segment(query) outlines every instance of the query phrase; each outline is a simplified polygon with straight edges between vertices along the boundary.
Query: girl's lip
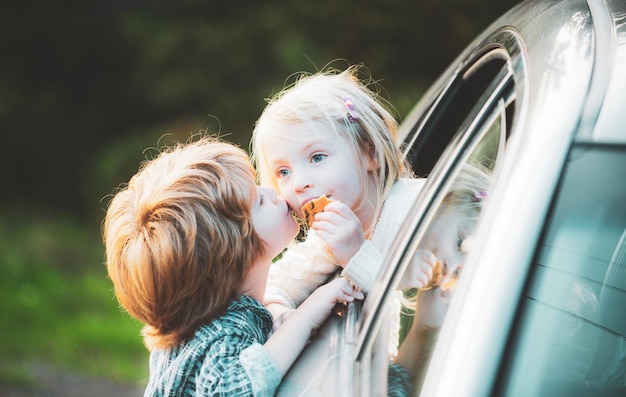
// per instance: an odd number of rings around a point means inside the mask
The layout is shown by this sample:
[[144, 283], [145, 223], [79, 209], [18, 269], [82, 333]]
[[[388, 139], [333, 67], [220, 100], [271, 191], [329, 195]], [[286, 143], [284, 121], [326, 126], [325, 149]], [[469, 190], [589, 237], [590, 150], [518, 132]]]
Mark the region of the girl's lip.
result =
[[291, 211], [297, 214], [300, 213], [302, 207], [311, 201], [317, 199], [323, 195], [318, 195], [320, 196], [316, 196], [308, 198], [301, 202], [301, 203], [298, 208], [292, 208], [288, 205]]

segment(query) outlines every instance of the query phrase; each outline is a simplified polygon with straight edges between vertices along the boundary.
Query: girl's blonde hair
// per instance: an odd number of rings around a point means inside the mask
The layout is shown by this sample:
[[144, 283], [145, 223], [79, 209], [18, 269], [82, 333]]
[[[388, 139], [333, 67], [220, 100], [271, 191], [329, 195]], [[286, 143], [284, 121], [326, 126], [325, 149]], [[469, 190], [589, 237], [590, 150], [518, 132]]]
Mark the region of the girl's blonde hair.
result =
[[[374, 175], [377, 187], [374, 220], [378, 218], [385, 200], [393, 184], [402, 176], [409, 176], [410, 172], [398, 147], [397, 137], [398, 123], [384, 105], [388, 105], [376, 92], [368, 87], [374, 83], [360, 80], [358, 76], [360, 66], [352, 66], [343, 71], [331, 68], [314, 74], [303, 73], [297, 76], [294, 83], [285, 87], [281, 92], [268, 100], [268, 104], [257, 121], [252, 137], [251, 146], [252, 158], [257, 168], [260, 184], [278, 189], [276, 177], [268, 166], [266, 153], [263, 146], [263, 139], [277, 137], [283, 139], [298, 140], [297, 136], [279, 136], [280, 130], [274, 127], [278, 125], [304, 123], [312, 121], [322, 122], [328, 129], [347, 141], [357, 154], [366, 153], [374, 164], [378, 164], [378, 172]], [[368, 186], [365, 182], [367, 175], [363, 172], [362, 186]]]
[[197, 326], [207, 323], [225, 311], [230, 303], [237, 298], [243, 280], [257, 258], [263, 254], [263, 245], [255, 231], [251, 218], [251, 208], [256, 196], [255, 173], [246, 153], [233, 145], [206, 137], [185, 145], [179, 144], [165, 150], [155, 158], [145, 163], [127, 185], [117, 192], [109, 204], [103, 227], [107, 268], [120, 304], [133, 316], [146, 324], [143, 331], [145, 344], [149, 348], [173, 348], [192, 337]]
[[468, 220], [477, 220], [484, 204], [484, 201], [487, 197], [491, 182], [491, 170], [479, 164], [466, 163], [462, 167], [444, 198], [442, 202], [442, 206], [450, 207], [460, 209], [466, 215]]

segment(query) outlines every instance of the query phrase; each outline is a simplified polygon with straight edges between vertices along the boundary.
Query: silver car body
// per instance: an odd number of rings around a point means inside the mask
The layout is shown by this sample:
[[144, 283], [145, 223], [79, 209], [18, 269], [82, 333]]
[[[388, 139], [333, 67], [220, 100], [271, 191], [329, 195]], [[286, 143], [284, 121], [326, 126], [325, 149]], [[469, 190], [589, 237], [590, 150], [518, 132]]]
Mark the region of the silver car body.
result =
[[[438, 343], [422, 392], [423, 396], [484, 396], [490, 394], [501, 364], [502, 357], [541, 231], [573, 143], [581, 144], [626, 146], [626, 4], [622, 1], [593, 1], [552, 1], [523, 3], [493, 24], [483, 35], [473, 42], [455, 64], [460, 64], [493, 40], [495, 31], [509, 31], [519, 39], [521, 49], [517, 68], [523, 71], [522, 101], [518, 101], [517, 124], [508, 143], [508, 153], [492, 199], [498, 203], [486, 209], [479, 239], [484, 242], [479, 253], [469, 259], [468, 270], [461, 280]], [[602, 176], [618, 184], [626, 184], [626, 168], [615, 168], [610, 175]], [[626, 305], [620, 311], [626, 319]], [[526, 389], [523, 395], [535, 395]], [[626, 202], [620, 211], [626, 211]]]

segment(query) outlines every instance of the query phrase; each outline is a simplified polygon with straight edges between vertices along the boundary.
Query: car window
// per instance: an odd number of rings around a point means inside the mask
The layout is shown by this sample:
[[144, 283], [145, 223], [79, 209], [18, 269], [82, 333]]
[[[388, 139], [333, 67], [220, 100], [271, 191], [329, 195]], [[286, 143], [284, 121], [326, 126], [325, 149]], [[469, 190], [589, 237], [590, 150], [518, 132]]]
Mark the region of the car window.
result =
[[[493, 53], [484, 54], [448, 86], [446, 91], [426, 114], [427, 118], [417, 120], [411, 132], [407, 135], [405, 152], [412, 163], [416, 174], [429, 176], [423, 191], [399, 234], [388, 260], [385, 270], [363, 305], [357, 349], [357, 361], [359, 365], [358, 395], [382, 395], [395, 386], [389, 374], [389, 361], [387, 345], [390, 330], [387, 325], [396, 309], [389, 309], [392, 295], [396, 293], [399, 281], [413, 259], [422, 248], [420, 244], [429, 226], [437, 220], [438, 209], [445, 197], [468, 164], [485, 168], [494, 180], [499, 170], [505, 150], [505, 146], [515, 122], [515, 107], [518, 94], [510, 65], [501, 51], [497, 50]], [[413, 314], [409, 304], [403, 310], [399, 340], [401, 344], [411, 325]], [[430, 356], [420, 354], [420, 368], [412, 381], [415, 392], [419, 390]], [[438, 158], [433, 165], [429, 158], [432, 154], [424, 153], [425, 148], [437, 154]], [[404, 291], [404, 297], [409, 299], [414, 291]], [[420, 139], [431, 142], [426, 144], [419, 143]], [[473, 228], [479, 221], [474, 218]]]
[[626, 396], [626, 186], [623, 181], [626, 164], [626, 148], [580, 146], [571, 151], [554, 205], [542, 236], [515, 324], [513, 336], [503, 363], [496, 395], [519, 396], [537, 395], [554, 396]]
[[[501, 49], [494, 49], [484, 54], [480, 54], [475, 61], [466, 65], [465, 69], [458, 72], [444, 85], [440, 94], [434, 101], [423, 108], [418, 106], [402, 125], [400, 134], [404, 141], [402, 146], [405, 155], [417, 177], [429, 176], [446, 149], [455, 144], [454, 139], [459, 131], [468, 132], [472, 127], [472, 123], [485, 123], [482, 119], [485, 113], [477, 113], [475, 107], [497, 102], [499, 98], [505, 98], [505, 131], [512, 131], [516, 106], [511, 106], [517, 94], [523, 91], [523, 86], [512, 87], [512, 67], [509, 58], [510, 54]], [[514, 52], [518, 49], [510, 48], [508, 52]]]

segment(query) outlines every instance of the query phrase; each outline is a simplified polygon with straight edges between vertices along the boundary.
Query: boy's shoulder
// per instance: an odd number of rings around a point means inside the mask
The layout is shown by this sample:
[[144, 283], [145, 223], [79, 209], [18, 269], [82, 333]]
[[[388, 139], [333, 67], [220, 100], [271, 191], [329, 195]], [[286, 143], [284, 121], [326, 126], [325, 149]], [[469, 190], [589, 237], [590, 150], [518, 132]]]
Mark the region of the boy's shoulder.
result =
[[[265, 343], [272, 325], [272, 315], [256, 300], [246, 296], [241, 296], [230, 304], [228, 308], [224, 313], [213, 320], [197, 328], [193, 338], [176, 349], [166, 350], [152, 350], [150, 362], [151, 379], [148, 388], [155, 392], [149, 395], [169, 395], [161, 390], [182, 390], [190, 395], [197, 392], [196, 388], [199, 384], [204, 385], [217, 384], [217, 379], [224, 383], [223, 377], [229, 370], [223, 365], [217, 365], [224, 360], [240, 360], [245, 350], [256, 344], [260, 345]], [[237, 382], [249, 383], [248, 378], [232, 377], [227, 382]], [[263, 352], [263, 348], [257, 348], [254, 352]], [[226, 387], [233, 387], [231, 383]]]
[[194, 340], [199, 343], [208, 345], [219, 339], [235, 334], [244, 335], [246, 334], [254, 339], [264, 342], [271, 330], [273, 319], [269, 311], [257, 300], [246, 295], [242, 295], [237, 299], [229, 304], [227, 311], [209, 323], [202, 325], [196, 330]]

